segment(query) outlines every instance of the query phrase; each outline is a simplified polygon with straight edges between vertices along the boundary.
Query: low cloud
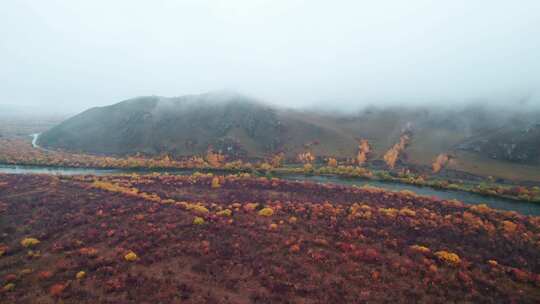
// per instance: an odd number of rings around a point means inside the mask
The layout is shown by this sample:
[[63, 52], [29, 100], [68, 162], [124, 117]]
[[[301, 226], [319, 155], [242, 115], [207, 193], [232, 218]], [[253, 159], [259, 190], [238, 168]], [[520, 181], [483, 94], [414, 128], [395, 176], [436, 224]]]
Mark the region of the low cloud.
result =
[[0, 103], [39, 107], [49, 111], [79, 111], [88, 107], [106, 105], [137, 96], [179, 96], [225, 89], [241, 92], [273, 104], [296, 108], [321, 108], [337, 111], [354, 111], [367, 105], [433, 105], [451, 107], [456, 104], [482, 103], [491, 105], [536, 106], [540, 104], [540, 61], [537, 56], [540, 45], [540, 2], [532, 0], [516, 2], [459, 0], [444, 3], [429, 1], [379, 1], [371, 3], [360, 1], [275, 1], [247, 0], [219, 1], [204, 0], [172, 1], [95, 1], [77, 2], [62, 0], [45, 2], [29, 1], [7, 1], [0, 6], [0, 82], [2, 86]]

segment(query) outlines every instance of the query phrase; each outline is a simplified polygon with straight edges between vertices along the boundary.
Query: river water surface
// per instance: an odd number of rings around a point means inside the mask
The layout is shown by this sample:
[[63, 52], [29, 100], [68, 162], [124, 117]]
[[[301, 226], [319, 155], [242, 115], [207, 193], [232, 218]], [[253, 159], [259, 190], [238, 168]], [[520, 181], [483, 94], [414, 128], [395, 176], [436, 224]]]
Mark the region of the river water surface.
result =
[[[527, 215], [540, 215], [540, 204], [512, 200], [503, 198], [480, 196], [482, 195], [467, 192], [436, 189], [428, 187], [421, 187], [413, 185], [388, 182], [367, 180], [356, 178], [344, 178], [331, 176], [282, 175], [280, 178], [299, 181], [310, 181], [320, 183], [330, 183], [350, 186], [354, 185], [359, 186], [369, 185], [394, 191], [409, 190], [421, 195], [433, 196], [445, 200], [456, 199], [468, 204], [479, 204], [484, 203], [493, 208], [498, 209], [515, 211]], [[15, 174], [40, 174], [63, 175], [98, 175], [142, 173], [165, 173], [181, 175], [187, 175], [191, 174], [196, 170], [179, 170], [149, 169], [144, 170], [128, 169], [103, 169], [36, 166], [4, 165], [0, 165], [0, 173]]]

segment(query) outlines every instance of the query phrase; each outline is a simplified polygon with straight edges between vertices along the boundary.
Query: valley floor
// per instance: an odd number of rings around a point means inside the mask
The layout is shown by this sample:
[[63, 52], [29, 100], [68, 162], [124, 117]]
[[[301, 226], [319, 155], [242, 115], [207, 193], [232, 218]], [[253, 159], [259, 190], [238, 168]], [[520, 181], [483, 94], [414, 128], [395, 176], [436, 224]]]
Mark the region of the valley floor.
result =
[[250, 177], [246, 175], [217, 176], [197, 174], [191, 176], [145, 175], [55, 177], [42, 175], [5, 175], [0, 175], [0, 302], [5, 303], [123, 303], [351, 303], [396, 302], [400, 303], [495, 302], [539, 303], [540, 297], [540, 218], [493, 210], [484, 206], [466, 206], [456, 201], [439, 201], [406, 191], [394, 193], [371, 187], [359, 188]]

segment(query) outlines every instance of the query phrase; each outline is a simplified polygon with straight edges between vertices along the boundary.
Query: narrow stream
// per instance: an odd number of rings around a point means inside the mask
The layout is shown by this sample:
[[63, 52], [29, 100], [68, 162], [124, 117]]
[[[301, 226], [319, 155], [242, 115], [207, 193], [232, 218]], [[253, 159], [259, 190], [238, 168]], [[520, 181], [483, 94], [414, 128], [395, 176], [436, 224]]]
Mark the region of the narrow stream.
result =
[[37, 133], [29, 135], [32, 137], [32, 146], [35, 148], [39, 148], [39, 146], [37, 144], [38, 137], [39, 137], [41, 133]]
[[331, 183], [352, 186], [352, 185], [361, 186], [368, 185], [386, 189], [392, 191], [409, 190], [421, 195], [432, 196], [445, 200], [457, 199], [467, 204], [486, 204], [492, 208], [506, 210], [515, 211], [527, 215], [540, 215], [540, 204], [523, 201], [518, 201], [496, 197], [484, 196], [474, 193], [469, 192], [438, 189], [427, 187], [421, 187], [413, 185], [389, 182], [337, 177], [327, 176], [287, 176], [282, 178], [290, 180], [305, 180], [322, 183]]
[[[369, 185], [394, 191], [409, 190], [421, 195], [432, 196], [445, 200], [456, 199], [468, 204], [479, 204], [484, 203], [493, 208], [497, 209], [517, 211], [522, 214], [529, 215], [540, 215], [540, 204], [526, 202], [522, 202], [501, 198], [482, 196], [478, 194], [460, 191], [444, 190], [405, 184], [360, 179], [329, 176], [280, 175], [282, 179], [301, 181], [310, 181], [320, 183], [331, 183], [350, 186], [354, 185], [358, 186]], [[103, 169], [36, 166], [4, 165], [0, 165], [0, 173], [15, 174], [40, 174], [63, 175], [99, 175], [139, 173], [139, 174], [156, 172], [183, 175], [189, 175], [197, 170], [174, 170], [152, 169], [145, 170], [127, 169]]]

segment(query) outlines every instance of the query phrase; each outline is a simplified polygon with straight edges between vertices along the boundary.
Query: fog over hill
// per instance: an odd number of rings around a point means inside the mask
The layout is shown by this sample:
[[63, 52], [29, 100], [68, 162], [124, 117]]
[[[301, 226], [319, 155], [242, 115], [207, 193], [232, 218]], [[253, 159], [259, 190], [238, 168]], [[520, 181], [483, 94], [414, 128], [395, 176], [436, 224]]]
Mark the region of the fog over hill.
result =
[[371, 142], [378, 158], [396, 142], [405, 127], [409, 127], [414, 135], [409, 150], [412, 158], [429, 162], [439, 153], [466, 151], [494, 159], [520, 163], [535, 164], [539, 162], [540, 140], [540, 114], [539, 110], [512, 111], [476, 105], [446, 109], [422, 106], [412, 107], [370, 107], [347, 114], [314, 110], [304, 111], [268, 105], [256, 99], [232, 92], [215, 92], [203, 94], [170, 98], [154, 96], [130, 99], [110, 106], [93, 108], [75, 116], [41, 135], [39, 142], [45, 147], [103, 154], [158, 154], [167, 153], [175, 156], [201, 154], [212, 148], [228, 155], [232, 158], [253, 157], [264, 157], [275, 152], [284, 152], [290, 157], [309, 148], [318, 156], [352, 157], [356, 152], [359, 138], [366, 138]]
[[429, 1], [421, 0], [399, 1], [341, 1], [265, 0], [107, 1], [103, 0], [83, 1], [56, 0], [52, 1], [3, 1], [0, 11], [0, 65], [1, 101], [23, 105], [38, 105], [42, 111], [74, 109], [78, 112], [92, 106], [101, 106], [137, 96], [201, 93], [223, 88], [241, 91], [282, 106], [303, 107], [321, 107], [342, 111], [354, 111], [366, 105], [445, 105], [480, 100], [489, 104], [504, 104], [527, 98], [533, 103], [540, 104], [540, 61], [537, 56], [540, 45], [540, 2], [535, 0], [509, 1]]
[[[63, 111], [78, 113], [93, 106], [102, 106], [81, 113], [47, 132], [41, 138], [43, 145], [83, 152], [123, 154], [137, 153], [186, 155], [203, 153], [210, 147], [240, 157], [259, 157], [282, 150], [291, 156], [309, 147], [316, 155], [350, 157], [355, 154], [359, 137], [370, 140], [378, 158], [396, 142], [404, 126], [411, 125], [414, 135], [407, 151], [410, 161], [428, 163], [440, 152], [464, 153], [510, 164], [534, 164], [538, 162], [537, 110], [540, 106], [540, 62], [537, 57], [540, 46], [540, 2], [532, 0], [516, 2], [486, 0], [438, 2], [421, 0], [401, 1], [296, 1], [244, 0], [226, 1], [204, 0], [142, 2], [101, 0], [78, 2], [59, 0], [54, 2], [32, 1], [5, 1], [0, 12], [0, 64], [1, 102], [36, 108], [36, 113]], [[204, 94], [209, 91], [223, 88], [240, 91], [257, 99], [234, 94]], [[175, 98], [154, 97], [187, 94], [201, 94]], [[135, 96], [155, 96], [131, 99]]]
[[240, 138], [253, 154], [278, 149], [280, 134], [280, 125], [274, 110], [244, 96], [232, 94], [213, 94], [191, 95], [174, 98], [168, 98], [153, 96], [130, 99], [111, 106], [92, 108], [68, 120], [44, 134], [40, 138], [40, 143], [46, 146], [96, 153], [107, 153], [122, 154], [139, 152], [153, 154], [166, 152], [181, 155], [203, 153], [211, 146], [220, 149], [227, 148], [232, 153], [244, 152], [234, 150]]

